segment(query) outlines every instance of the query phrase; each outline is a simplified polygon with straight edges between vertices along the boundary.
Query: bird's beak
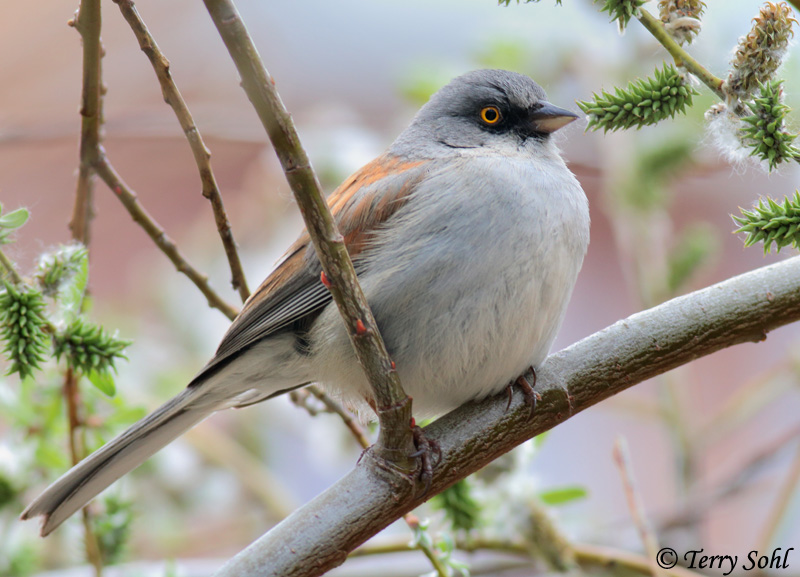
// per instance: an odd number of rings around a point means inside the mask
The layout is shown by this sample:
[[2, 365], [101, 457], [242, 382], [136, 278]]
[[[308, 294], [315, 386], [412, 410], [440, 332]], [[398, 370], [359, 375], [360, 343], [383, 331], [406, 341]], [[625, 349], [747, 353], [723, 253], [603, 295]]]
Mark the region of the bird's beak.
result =
[[530, 122], [535, 132], [549, 134], [563, 127], [578, 118], [576, 114], [565, 109], [555, 106], [549, 102], [543, 101], [539, 107], [529, 113], [529, 118]]

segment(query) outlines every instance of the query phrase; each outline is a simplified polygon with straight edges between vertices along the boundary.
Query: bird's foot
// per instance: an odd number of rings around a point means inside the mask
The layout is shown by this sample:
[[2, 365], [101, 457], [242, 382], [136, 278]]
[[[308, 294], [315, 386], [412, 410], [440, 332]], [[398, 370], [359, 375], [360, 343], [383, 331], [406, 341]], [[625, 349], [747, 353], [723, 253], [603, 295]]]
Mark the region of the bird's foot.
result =
[[429, 439], [425, 436], [422, 428], [416, 425], [415, 421], [412, 420], [412, 432], [414, 441], [417, 451], [411, 454], [411, 458], [420, 458], [421, 468], [419, 478], [424, 484], [425, 487], [420, 497], [424, 497], [428, 492], [430, 488], [432, 480], [434, 467], [438, 465], [441, 461], [442, 457], [441, 449], [437, 441]]
[[513, 387], [518, 387], [523, 393], [525, 403], [530, 407], [529, 419], [533, 417], [537, 402], [542, 397], [533, 389], [536, 385], [536, 376], [535, 369], [531, 366], [525, 373], [506, 386], [506, 390], [508, 397], [507, 411], [510, 407], [513, 396]]

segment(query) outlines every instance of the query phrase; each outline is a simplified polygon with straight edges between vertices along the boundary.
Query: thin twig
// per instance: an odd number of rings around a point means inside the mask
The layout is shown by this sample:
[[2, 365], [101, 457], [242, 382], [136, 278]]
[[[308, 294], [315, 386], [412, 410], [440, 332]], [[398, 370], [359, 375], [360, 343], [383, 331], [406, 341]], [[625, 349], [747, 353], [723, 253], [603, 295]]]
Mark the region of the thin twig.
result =
[[203, 294], [211, 307], [219, 310], [231, 320], [239, 313], [234, 307], [222, 299], [213, 289], [210, 285], [207, 276], [201, 273], [190, 264], [174, 242], [140, 203], [134, 191], [128, 187], [114, 169], [105, 155], [100, 151], [94, 163], [94, 167], [98, 175], [114, 193], [129, 213], [135, 222], [141, 226], [157, 246], [170, 260], [178, 271], [187, 276]]
[[[598, 566], [612, 571], [617, 567], [623, 567], [632, 571], [646, 575], [652, 575], [652, 560], [644, 556], [607, 547], [589, 544], [573, 544], [576, 559], [582, 567]], [[701, 574], [676, 565], [669, 570], [669, 577], [703, 577]]]
[[696, 441], [700, 447], [710, 447], [724, 436], [735, 430], [744, 422], [756, 415], [765, 407], [784, 394], [794, 391], [796, 387], [788, 358], [785, 358], [770, 367], [765, 371], [744, 382], [722, 403], [721, 407], [701, 429], [696, 433]]
[[780, 526], [781, 521], [789, 509], [790, 502], [794, 494], [800, 480], [800, 443], [797, 448], [797, 452], [793, 460], [788, 474], [783, 484], [767, 517], [762, 536], [759, 543], [760, 547], [759, 550], [766, 551], [772, 542]]
[[725, 102], [726, 96], [722, 88], [724, 81], [714, 75], [704, 67], [679, 45], [676, 41], [665, 29], [662, 22], [643, 8], [640, 8], [638, 19], [642, 24], [674, 58], [677, 65], [686, 69], [695, 76]]
[[735, 472], [728, 476], [728, 481], [721, 487], [709, 492], [693, 495], [684, 506], [684, 510], [673, 516], [661, 519], [657, 524], [659, 531], [663, 532], [695, 524], [702, 518], [711, 507], [736, 495], [749, 486], [750, 481], [765, 467], [770, 463], [775, 454], [788, 444], [800, 439], [800, 426], [797, 426], [769, 443], [761, 447], [742, 464]]
[[293, 123], [277, 92], [274, 81], [266, 69], [232, 0], [203, 0], [240, 74], [243, 86], [271, 140], [301, 211], [324, 271], [331, 282], [332, 295], [342, 315], [357, 356], [370, 382], [381, 424], [377, 449], [387, 461], [408, 474], [416, 469], [416, 460], [409, 457], [414, 451], [413, 437], [409, 425], [411, 421], [411, 401], [403, 391], [365, 297], [358, 283], [351, 260], [322, 193], [321, 187], [301, 144]]
[[23, 279], [19, 274], [11, 261], [4, 252], [0, 249], [0, 263], [7, 272], [11, 278], [14, 284], [19, 285], [23, 283]]
[[668, 425], [670, 435], [675, 451], [675, 460], [680, 478], [680, 498], [685, 499], [694, 484], [695, 476], [694, 458], [696, 453], [692, 441], [694, 437], [691, 433], [685, 417], [686, 411], [681, 402], [679, 395], [678, 383], [675, 377], [675, 371], [663, 376], [659, 387], [659, 391], [662, 402], [662, 417]]
[[[66, 402], [67, 412], [68, 436], [71, 461], [73, 466], [78, 464], [85, 455], [86, 449], [81, 433], [83, 422], [79, 415], [79, 408], [81, 403], [78, 385], [78, 380], [72, 369], [68, 367], [64, 376], [63, 393]], [[103, 569], [103, 563], [98, 540], [92, 528], [92, 516], [88, 507], [82, 510], [82, 520], [84, 528], [84, 542], [88, 561], [93, 566], [96, 577], [101, 577]]]
[[132, 0], [114, 0], [137, 38], [141, 49], [150, 61], [160, 84], [165, 102], [172, 107], [191, 148], [201, 179], [203, 196], [211, 202], [217, 228], [227, 257], [231, 274], [231, 285], [238, 292], [243, 302], [249, 297], [249, 291], [229, 220], [225, 210], [221, 194], [210, 161], [211, 155], [177, 86], [171, 76], [169, 61], [163, 54], [139, 14]]
[[[573, 543], [576, 560], [583, 569], [598, 567], [605, 569], [623, 568], [639, 574], [647, 576], [652, 574], [650, 561], [642, 555], [609, 547], [580, 543]], [[517, 555], [526, 559], [531, 559], [530, 547], [521, 540], [511, 540], [474, 535], [470, 535], [469, 539], [456, 538], [455, 545], [458, 550], [470, 553], [481, 551], [492, 551]], [[371, 541], [351, 552], [350, 557], [359, 557], [409, 552], [414, 550], [407, 540], [395, 537]], [[670, 577], [701, 577], [698, 573], [677, 566], [670, 570]]]
[[350, 431], [363, 450], [366, 449], [372, 444], [367, 437], [363, 429], [354, 415], [333, 399], [319, 387], [313, 385], [306, 388], [324, 404], [329, 411], [338, 415]]
[[296, 499], [288, 492], [259, 459], [246, 450], [229, 435], [217, 428], [195, 427], [186, 434], [186, 438], [198, 452], [202, 454], [208, 461], [220, 464], [235, 473], [243, 486], [251, 492], [262, 504], [273, 518], [280, 520], [289, 515], [296, 506]]
[[643, 501], [637, 487], [627, 443], [624, 437], [619, 436], [614, 443], [613, 452], [614, 460], [620, 473], [629, 510], [636, 526], [645, 549], [647, 557], [650, 562], [651, 573], [654, 577], [658, 577], [661, 573], [656, 561], [658, 553], [658, 542], [646, 516]]

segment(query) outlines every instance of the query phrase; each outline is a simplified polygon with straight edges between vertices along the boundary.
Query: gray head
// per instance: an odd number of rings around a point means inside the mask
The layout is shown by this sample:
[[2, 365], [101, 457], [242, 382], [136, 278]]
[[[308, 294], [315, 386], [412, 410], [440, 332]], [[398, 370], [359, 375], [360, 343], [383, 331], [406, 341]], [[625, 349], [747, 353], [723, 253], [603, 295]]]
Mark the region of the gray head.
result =
[[477, 148], [487, 146], [495, 147], [502, 142], [519, 147], [531, 141], [539, 142], [546, 141], [550, 134], [577, 118], [575, 114], [550, 104], [543, 89], [527, 76], [504, 70], [476, 70], [458, 77], [434, 94], [429, 101], [418, 113], [409, 127], [396, 141], [390, 150], [395, 153], [422, 152], [435, 153], [436, 148]]

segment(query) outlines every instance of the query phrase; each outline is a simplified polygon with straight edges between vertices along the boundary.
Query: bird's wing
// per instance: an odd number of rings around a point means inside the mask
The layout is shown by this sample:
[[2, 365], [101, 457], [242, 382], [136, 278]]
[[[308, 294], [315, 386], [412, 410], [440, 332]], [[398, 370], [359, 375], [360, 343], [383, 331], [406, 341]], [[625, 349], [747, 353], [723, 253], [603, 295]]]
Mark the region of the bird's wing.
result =
[[[192, 381], [196, 383], [256, 342], [319, 312], [333, 298], [320, 279], [321, 267], [306, 230], [290, 248], [278, 266], [249, 298], [223, 338], [215, 355]], [[372, 234], [401, 207], [428, 170], [428, 161], [412, 162], [384, 154], [366, 165], [350, 177], [328, 197], [328, 202], [348, 250], [358, 269], [358, 256], [365, 249]]]

